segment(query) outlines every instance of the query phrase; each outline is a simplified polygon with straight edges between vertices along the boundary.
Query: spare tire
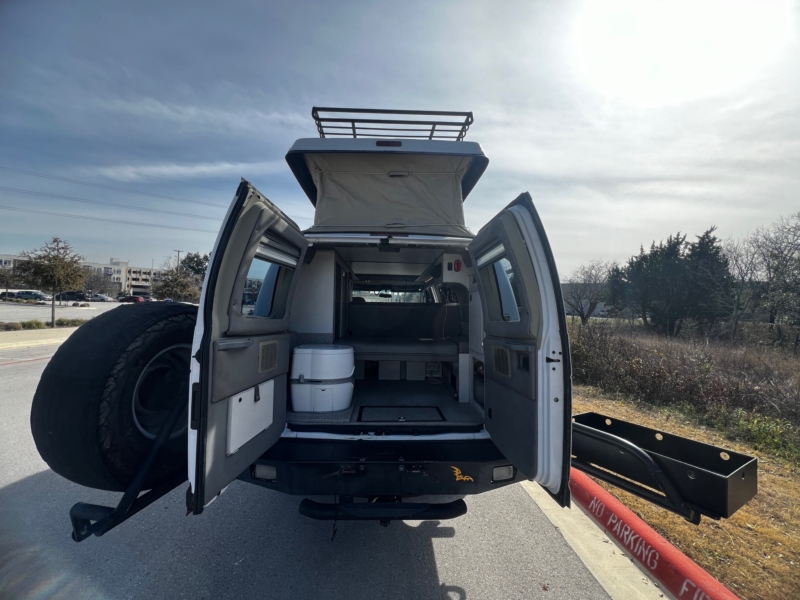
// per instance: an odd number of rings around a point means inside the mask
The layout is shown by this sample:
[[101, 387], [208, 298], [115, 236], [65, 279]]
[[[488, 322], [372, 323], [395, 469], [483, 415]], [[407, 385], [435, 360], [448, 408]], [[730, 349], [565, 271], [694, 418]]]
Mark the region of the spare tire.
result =
[[[174, 303], [146, 303], [119, 307], [96, 317], [78, 329], [62, 344], [45, 369], [34, 396], [31, 414], [31, 429], [39, 453], [52, 470], [73, 482], [96, 489], [123, 491], [133, 478], [144, 459], [170, 409], [179, 401], [188, 406], [191, 347], [197, 311], [195, 306]], [[188, 417], [184, 412], [158, 456], [145, 482], [145, 490], [153, 487], [186, 467]]]

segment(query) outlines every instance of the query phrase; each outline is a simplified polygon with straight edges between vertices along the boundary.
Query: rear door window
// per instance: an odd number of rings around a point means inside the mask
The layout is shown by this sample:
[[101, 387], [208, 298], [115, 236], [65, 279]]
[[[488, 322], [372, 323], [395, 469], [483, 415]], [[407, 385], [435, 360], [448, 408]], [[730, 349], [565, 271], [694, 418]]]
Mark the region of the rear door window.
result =
[[242, 315], [249, 316], [280, 319], [284, 317], [286, 310], [286, 300], [300, 251], [283, 241], [271, 236], [264, 236], [261, 241], [250, 266], [242, 293]]
[[512, 263], [504, 255], [505, 249], [501, 243], [479, 259], [479, 269], [486, 289], [492, 296], [488, 305], [491, 319], [515, 322], [520, 320], [521, 298], [523, 297], [519, 289], [520, 284], [514, 270]]

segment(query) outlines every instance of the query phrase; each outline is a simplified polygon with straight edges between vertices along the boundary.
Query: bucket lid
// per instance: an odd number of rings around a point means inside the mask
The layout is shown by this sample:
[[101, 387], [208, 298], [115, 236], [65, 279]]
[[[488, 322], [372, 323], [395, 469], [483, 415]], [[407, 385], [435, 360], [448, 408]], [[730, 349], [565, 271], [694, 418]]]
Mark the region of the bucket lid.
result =
[[295, 347], [294, 352], [296, 354], [349, 354], [353, 353], [353, 347], [339, 344], [309, 344], [307, 345], [300, 345]]

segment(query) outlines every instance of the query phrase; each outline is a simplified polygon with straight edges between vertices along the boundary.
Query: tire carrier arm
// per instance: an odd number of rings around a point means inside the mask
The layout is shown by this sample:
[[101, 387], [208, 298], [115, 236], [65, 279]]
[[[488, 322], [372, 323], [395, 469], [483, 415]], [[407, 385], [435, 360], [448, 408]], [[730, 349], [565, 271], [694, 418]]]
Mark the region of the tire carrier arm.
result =
[[72, 537], [74, 541], [79, 542], [93, 535], [101, 536], [173, 490], [187, 480], [186, 472], [183, 470], [139, 497], [146, 476], [151, 468], [156, 457], [168, 439], [186, 406], [178, 401], [172, 409], [152, 445], [146, 458], [115, 508], [85, 503], [77, 503], [70, 509], [70, 518], [73, 528]]

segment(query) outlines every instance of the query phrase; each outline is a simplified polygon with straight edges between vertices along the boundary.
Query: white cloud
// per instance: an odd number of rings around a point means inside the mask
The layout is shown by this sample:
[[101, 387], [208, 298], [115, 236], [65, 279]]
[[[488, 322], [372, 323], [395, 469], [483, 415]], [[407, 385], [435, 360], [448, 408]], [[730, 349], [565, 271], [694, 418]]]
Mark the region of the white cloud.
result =
[[245, 106], [238, 108], [223, 108], [165, 102], [149, 97], [132, 100], [118, 98], [98, 101], [98, 107], [104, 110], [127, 114], [147, 120], [164, 120], [200, 128], [233, 128], [238, 130], [255, 131], [261, 129], [266, 132], [276, 127], [308, 129], [309, 116], [293, 112], [263, 111]]
[[134, 181], [151, 176], [169, 178], [188, 179], [230, 176], [251, 176], [261, 174], [283, 173], [287, 169], [285, 161], [265, 161], [261, 162], [240, 163], [223, 162], [186, 164], [164, 163], [144, 165], [133, 165], [125, 164], [88, 169], [84, 169], [84, 172], [120, 181]]

